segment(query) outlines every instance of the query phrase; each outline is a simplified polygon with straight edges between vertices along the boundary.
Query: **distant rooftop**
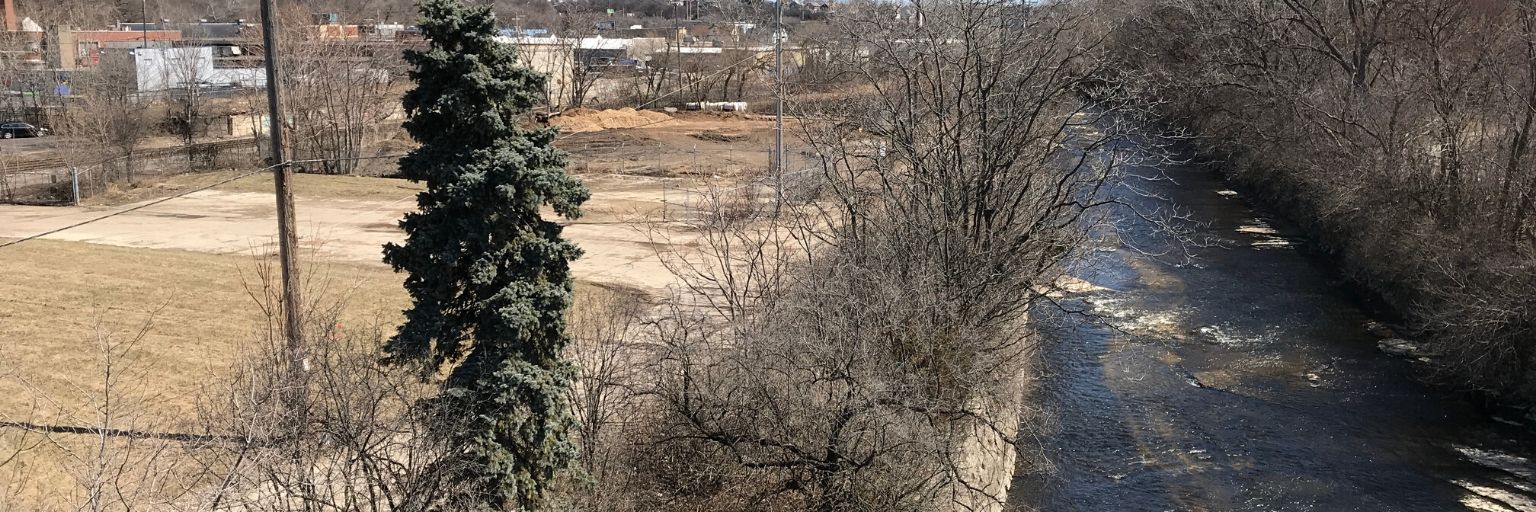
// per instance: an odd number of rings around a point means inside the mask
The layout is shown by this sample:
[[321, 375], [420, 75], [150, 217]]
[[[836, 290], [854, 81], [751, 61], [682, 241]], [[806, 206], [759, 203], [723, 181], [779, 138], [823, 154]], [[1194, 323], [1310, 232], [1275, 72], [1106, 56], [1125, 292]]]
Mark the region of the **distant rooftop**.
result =
[[[585, 37], [576, 41], [576, 47], [583, 50], [616, 50], [627, 49], [634, 45], [636, 39], [626, 38], [606, 38], [598, 36], [596, 37]], [[515, 37], [499, 36], [495, 38], [500, 42], [521, 45], [562, 45], [571, 43], [571, 39], [550, 36], [546, 37]]]
[[128, 31], [157, 30], [180, 30], [186, 39], [230, 39], [239, 37], [255, 30], [254, 25], [247, 23], [243, 20], [228, 22], [173, 22], [165, 21], [153, 23], [118, 23], [118, 29]]

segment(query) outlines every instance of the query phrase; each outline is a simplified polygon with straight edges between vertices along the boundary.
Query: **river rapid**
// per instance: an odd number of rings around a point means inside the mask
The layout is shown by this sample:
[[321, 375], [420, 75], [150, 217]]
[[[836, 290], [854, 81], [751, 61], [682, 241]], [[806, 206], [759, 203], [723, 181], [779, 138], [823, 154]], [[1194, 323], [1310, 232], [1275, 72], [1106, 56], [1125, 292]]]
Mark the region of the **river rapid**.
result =
[[1167, 164], [1130, 171], [1149, 178], [1130, 178], [1113, 193], [1143, 212], [1184, 212], [1181, 223], [1201, 245], [1171, 244], [1165, 231], [1135, 215], [1118, 215], [1119, 229], [1099, 231], [1098, 246], [1077, 262], [1073, 273], [1093, 286], [1064, 298], [1061, 308], [1040, 308], [1031, 314], [1044, 324], [1042, 375], [1026, 403], [1041, 408], [1043, 418], [1027, 418], [1018, 445], [1021, 462], [1010, 489], [1009, 509], [1063, 511], [1209, 510], [1214, 511], [1347, 511], [1536, 510], [1536, 442], [1531, 427], [1481, 409], [1465, 397], [1424, 384], [1425, 363], [1381, 353], [1368, 325], [1375, 320], [1327, 260], [1309, 255], [1299, 234], [1255, 208], [1206, 166]]

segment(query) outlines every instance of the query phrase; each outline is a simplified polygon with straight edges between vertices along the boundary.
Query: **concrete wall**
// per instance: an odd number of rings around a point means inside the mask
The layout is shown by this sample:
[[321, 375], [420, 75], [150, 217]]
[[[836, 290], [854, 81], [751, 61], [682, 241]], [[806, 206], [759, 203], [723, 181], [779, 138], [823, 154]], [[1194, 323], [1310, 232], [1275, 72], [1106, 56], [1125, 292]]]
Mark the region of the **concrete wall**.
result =
[[574, 85], [573, 78], [575, 66], [583, 65], [583, 60], [602, 55], [614, 59], [629, 58], [647, 62], [658, 52], [665, 51], [669, 46], [664, 38], [615, 38], [593, 37], [570, 39], [554, 37], [497, 37], [498, 42], [513, 46], [516, 50], [521, 61], [536, 71], [545, 74], [548, 78], [546, 90], [547, 103], [550, 107], [558, 108], [569, 104]]
[[138, 90], [142, 92], [162, 91], [197, 86], [200, 82], [205, 87], [237, 86], [242, 87], [265, 87], [265, 74], [263, 68], [216, 68], [212, 47], [184, 47], [180, 48], [157, 49], [153, 48], [134, 50]]
[[207, 80], [215, 85], [223, 85], [227, 84], [242, 87], [266, 87], [266, 74], [264, 68], [213, 68], [213, 72]]
[[557, 108], [567, 102], [572, 83], [574, 56], [570, 46], [558, 44], [552, 41], [529, 41], [535, 38], [521, 38], [497, 37], [498, 42], [514, 46], [520, 60], [534, 70], [547, 76], [546, 93], [546, 102], [549, 106]]

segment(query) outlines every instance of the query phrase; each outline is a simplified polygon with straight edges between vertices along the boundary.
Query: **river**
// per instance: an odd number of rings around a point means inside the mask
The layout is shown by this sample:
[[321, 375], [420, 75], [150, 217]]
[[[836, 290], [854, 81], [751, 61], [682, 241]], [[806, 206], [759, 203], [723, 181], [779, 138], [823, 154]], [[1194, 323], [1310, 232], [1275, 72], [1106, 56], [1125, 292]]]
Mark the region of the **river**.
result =
[[1137, 172], [1167, 179], [1132, 179], [1116, 193], [1145, 212], [1177, 209], [1189, 215], [1185, 226], [1217, 243], [1168, 252], [1167, 237], [1135, 216], [1123, 216], [1118, 234], [1103, 233], [1098, 248], [1081, 259], [1074, 274], [1103, 289], [1073, 295], [1063, 304], [1092, 314], [1034, 313], [1045, 322], [1043, 374], [1030, 402], [1043, 409], [1045, 418], [1028, 420], [1020, 437], [1021, 466], [1010, 489], [1009, 509], [1062, 511], [1197, 510], [1289, 511], [1394, 510], [1536, 510], [1536, 465], [1531, 464], [1532, 428], [1490, 414], [1462, 396], [1424, 384], [1425, 364], [1383, 354], [1365, 325], [1373, 320], [1346, 282], [1325, 260], [1308, 254], [1297, 233], [1256, 209], [1205, 166], [1166, 165]]

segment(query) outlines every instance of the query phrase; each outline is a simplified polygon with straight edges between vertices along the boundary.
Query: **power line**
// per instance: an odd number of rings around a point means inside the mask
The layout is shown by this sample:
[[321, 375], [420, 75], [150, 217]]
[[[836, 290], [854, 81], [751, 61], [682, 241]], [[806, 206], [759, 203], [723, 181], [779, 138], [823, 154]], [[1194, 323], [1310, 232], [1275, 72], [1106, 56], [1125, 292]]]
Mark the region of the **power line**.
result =
[[672, 91], [654, 98], [637, 106], [636, 108], [643, 108], [661, 99], [683, 91], [686, 88], [699, 83], [723, 72], [733, 71], [736, 65], [752, 60], [759, 59], [758, 55], [754, 53], [742, 59], [728, 65], [719, 70], [705, 75], [697, 80], [680, 86]]
[[348, 161], [357, 161], [383, 159], [398, 159], [409, 155], [408, 153], [398, 154], [369, 156], [357, 157], [333, 158], [324, 158], [297, 160], [291, 160], [286, 162], [288, 165], [301, 164], [331, 162]]
[[[758, 55], [751, 55], [712, 73], [707, 74], [700, 78], [692, 82], [681, 85], [675, 89], [667, 93], [640, 104], [635, 108], [642, 109], [662, 99], [677, 93], [682, 92], [688, 87], [690, 87], [721, 73], [733, 70], [736, 65], [750, 60], [758, 59]], [[671, 118], [653, 121], [640, 125], [624, 128], [627, 129], [637, 129], [675, 120]], [[556, 140], [563, 140], [576, 135], [578, 132], [563, 133], [556, 137]]]
[[[237, 175], [227, 179], [149, 202], [66, 226], [0, 244], [0, 249], [79, 227], [120, 215], [163, 203], [175, 199], [220, 186], [276, 168], [279, 165], [272, 165]], [[406, 156], [404, 153], [393, 155], [382, 155], [367, 157], [354, 157], [335, 159], [314, 159], [287, 161], [280, 165], [288, 165], [329, 161], [347, 160], [354, 161], [392, 158], [396, 159]]]

